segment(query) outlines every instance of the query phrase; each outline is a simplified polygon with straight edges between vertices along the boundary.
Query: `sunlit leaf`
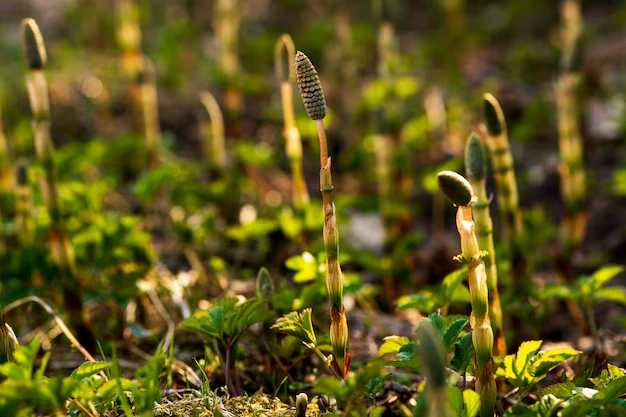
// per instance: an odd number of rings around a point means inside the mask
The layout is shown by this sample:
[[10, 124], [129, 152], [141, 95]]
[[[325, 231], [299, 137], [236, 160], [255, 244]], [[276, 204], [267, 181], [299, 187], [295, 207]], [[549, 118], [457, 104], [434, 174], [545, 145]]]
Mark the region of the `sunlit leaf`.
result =
[[540, 340], [535, 340], [531, 341], [526, 341], [522, 343], [518, 349], [515, 360], [513, 366], [513, 370], [516, 376], [520, 378], [523, 376], [527, 366], [529, 364], [530, 360], [537, 352], [541, 346], [541, 344], [544, 342]]
[[316, 345], [316, 338], [312, 324], [311, 315], [311, 309], [305, 309], [300, 313], [294, 311], [278, 319], [277, 323], [271, 327], [301, 340], [305, 343]]
[[410, 343], [410, 341], [407, 337], [401, 336], [388, 336], [383, 339], [383, 343], [380, 348], [378, 354], [379, 356], [383, 356], [389, 354], [395, 354], [399, 352], [400, 348], [406, 344]]
[[111, 367], [111, 364], [106, 362], [85, 362], [77, 368], [72, 372], [71, 377], [80, 380], [87, 378]]
[[480, 409], [480, 398], [479, 394], [472, 390], [467, 390], [463, 391], [463, 401], [466, 412], [466, 417], [475, 417], [478, 413]]
[[613, 265], [611, 266], [606, 266], [600, 269], [590, 276], [596, 290], [611, 280], [623, 271], [624, 271], [624, 266], [617, 266]]
[[583, 352], [568, 348], [557, 348], [538, 354], [528, 369], [530, 375], [537, 377], [542, 376], [567, 360]]

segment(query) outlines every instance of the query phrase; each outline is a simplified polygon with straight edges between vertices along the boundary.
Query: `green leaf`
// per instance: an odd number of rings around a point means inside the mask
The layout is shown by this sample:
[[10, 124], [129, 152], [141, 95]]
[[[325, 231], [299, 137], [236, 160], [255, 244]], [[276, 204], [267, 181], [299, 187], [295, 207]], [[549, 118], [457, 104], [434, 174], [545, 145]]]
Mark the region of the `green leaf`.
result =
[[532, 408], [537, 409], [538, 415], [543, 416], [552, 416], [562, 402], [560, 399], [552, 395], [548, 395], [541, 398], [537, 403], [533, 404]]
[[517, 354], [515, 360], [513, 364], [513, 370], [516, 376], [520, 378], [524, 375], [525, 371], [530, 360], [536, 353], [540, 348], [543, 341], [539, 340], [534, 340], [532, 341], [526, 341], [522, 343], [518, 349]]
[[582, 352], [569, 348], [559, 348], [557, 349], [553, 349], [543, 353], [538, 354], [529, 369], [529, 374], [535, 377], [543, 376], [556, 367], [572, 357], [579, 355]]
[[459, 417], [463, 416], [463, 397], [461, 391], [458, 387], [454, 386], [449, 389], [448, 396], [448, 404], [449, 408], [453, 411], [454, 415]]
[[102, 403], [110, 402], [117, 396], [118, 392], [118, 379], [123, 391], [130, 390], [135, 382], [132, 381], [125, 378], [116, 378], [108, 381], [103, 384], [97, 391], [97, 396]]
[[609, 382], [607, 386], [601, 390], [595, 395], [594, 399], [598, 400], [602, 400], [606, 402], [616, 399], [620, 397], [626, 393], [626, 376], [624, 376], [613, 380]]
[[80, 380], [87, 378], [100, 372], [111, 367], [111, 364], [106, 362], [85, 362], [77, 368], [71, 373], [71, 377], [75, 379]]
[[314, 256], [308, 252], [304, 252], [300, 255], [291, 257], [285, 262], [286, 267], [295, 271], [294, 280], [297, 283], [303, 283], [315, 280], [317, 278], [319, 266]]
[[436, 295], [432, 292], [424, 289], [421, 293], [414, 295], [403, 296], [396, 300], [396, 304], [398, 309], [402, 310], [412, 308], [417, 310], [423, 313], [430, 313], [434, 311], [437, 307], [437, 302]]
[[460, 333], [470, 321], [466, 319], [459, 319], [455, 321], [447, 328], [443, 337], [444, 347], [445, 350], [448, 351], [450, 350], [456, 341]]
[[536, 411], [524, 405], [520, 404], [515, 404], [506, 410], [504, 417], [544, 417], [539, 415]]
[[578, 291], [575, 290], [567, 286], [560, 284], [548, 284], [540, 293], [540, 297], [545, 300], [552, 298], [556, 298], [570, 300], [575, 300], [578, 296]]
[[591, 277], [595, 289], [598, 289], [611, 280], [623, 271], [624, 271], [624, 266], [617, 266], [613, 265], [611, 266], [606, 266], [600, 269], [594, 273]]
[[596, 290], [595, 295], [596, 299], [601, 300], [605, 300], [618, 302], [626, 305], [626, 291], [624, 288], [614, 287], [610, 287], [606, 288], [600, 288]]
[[607, 369], [611, 378], [614, 379], [619, 378], [626, 375], [626, 370], [614, 365], [608, 363], [607, 368]]
[[311, 314], [312, 310], [310, 309], [304, 309], [300, 314], [296, 311], [290, 313], [278, 319], [276, 324], [271, 327], [301, 340], [305, 343], [316, 345], [316, 338], [312, 323]]
[[474, 347], [472, 341], [472, 334], [473, 333], [469, 332], [458, 341], [454, 345], [454, 355], [450, 363], [451, 369], [462, 374], [464, 374], [467, 367], [469, 363], [475, 352]]
[[461, 268], [447, 275], [444, 278], [442, 282], [440, 291], [441, 297], [441, 301], [442, 305], [447, 305], [451, 303], [455, 292], [457, 287], [461, 284], [467, 275], [467, 268]]
[[475, 417], [478, 413], [480, 409], [480, 398], [479, 394], [472, 390], [467, 389], [463, 393], [463, 401], [466, 412], [466, 417]]
[[383, 382], [389, 377], [392, 375], [391, 374], [387, 374], [383, 376], [379, 376], [370, 380], [365, 386], [365, 394], [370, 397], [372, 397], [379, 391], [382, 386]]
[[504, 361], [504, 368], [505, 370], [504, 375], [506, 379], [514, 385], [519, 386], [522, 379], [518, 377], [514, 368], [515, 356], [516, 355], [513, 354], [505, 356]]
[[227, 336], [233, 338], [237, 337], [255, 323], [264, 322], [269, 316], [269, 311], [268, 311], [265, 303], [261, 300], [249, 300], [235, 306], [231, 314], [225, 317], [224, 329]]
[[390, 366], [394, 366], [398, 368], [410, 370], [416, 372], [420, 372], [421, 368], [421, 362], [418, 356], [414, 354], [406, 354], [410, 357], [405, 357], [400, 359], [388, 361], [385, 363]]
[[393, 336], [388, 336], [383, 339], [383, 343], [380, 348], [378, 354], [380, 356], [384, 356], [388, 354], [396, 354], [400, 351], [401, 347], [411, 342], [407, 337], [401, 336]]
[[444, 333], [445, 322], [443, 318], [440, 314], [436, 313], [432, 313], [428, 318], [428, 319], [433, 326], [438, 332], [442, 337]]
[[569, 382], [560, 383], [548, 386], [544, 388], [538, 390], [534, 393], [538, 398], [548, 395], [552, 395], [560, 399], [565, 400], [570, 398], [575, 395], [575, 391], [576, 387], [573, 383]]
[[184, 320], [179, 326], [180, 329], [196, 332], [210, 338], [225, 339], [230, 339], [231, 342], [235, 339], [244, 331], [252, 325], [265, 320], [268, 316], [268, 311], [263, 301], [259, 300], [252, 300], [242, 301], [236, 298], [230, 298], [218, 301], [215, 305], [208, 310], [200, 312], [195, 315]]
[[585, 385], [593, 373], [595, 365], [596, 359], [595, 355], [594, 355], [587, 359], [586, 359], [582, 366], [578, 370], [572, 382], [577, 386], [581, 386]]

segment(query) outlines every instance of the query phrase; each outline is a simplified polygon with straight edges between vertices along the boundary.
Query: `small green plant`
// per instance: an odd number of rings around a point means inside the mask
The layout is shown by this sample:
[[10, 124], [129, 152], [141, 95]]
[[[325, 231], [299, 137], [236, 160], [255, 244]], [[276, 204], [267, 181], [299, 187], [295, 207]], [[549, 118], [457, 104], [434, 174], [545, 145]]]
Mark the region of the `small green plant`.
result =
[[328, 155], [326, 133], [323, 120], [326, 115], [326, 103], [321, 84], [314, 66], [306, 55], [298, 50], [295, 59], [296, 76], [305, 108], [310, 118], [316, 122], [320, 146], [320, 189], [322, 193], [323, 201], [324, 228], [323, 230], [324, 244], [326, 251], [326, 281], [330, 306], [329, 311], [331, 319], [330, 336], [334, 356], [332, 362], [341, 378], [345, 379], [349, 370], [350, 356], [348, 349], [348, 328], [343, 303], [343, 275], [337, 258], [338, 256], [339, 237], [333, 193], [334, 187], [331, 177], [331, 159]]
[[306, 417], [306, 413], [308, 402], [308, 396], [304, 393], [300, 393], [296, 398], [296, 417]]
[[547, 373], [565, 361], [583, 352], [568, 348], [558, 348], [549, 350], [544, 352], [539, 350], [543, 342], [539, 341], [526, 341], [521, 344], [516, 354], [507, 355], [504, 359], [503, 363], [504, 367], [504, 374], [503, 376], [501, 367], [495, 374], [505, 377], [509, 383], [519, 388], [518, 398], [522, 401], [529, 393], [540, 381], [546, 377]]
[[[622, 416], [626, 411], [626, 404], [619, 398], [626, 394], [626, 377], [624, 370], [609, 364], [607, 370], [603, 370], [600, 378], [589, 378], [596, 389], [567, 380], [534, 391], [533, 396], [537, 400], [533, 405], [526, 405], [520, 402], [508, 408], [503, 416], [508, 417], [526, 416], [531, 417], [550, 417], [554, 416], [575, 417], [583, 417]], [[508, 361], [506, 371], [511, 379], [520, 378], [515, 375], [517, 369], [524, 369], [522, 379], [526, 378], [532, 380], [537, 379], [537, 373], [543, 374], [547, 368], [551, 369], [576, 353], [572, 352], [566, 352], [562, 349], [556, 349], [545, 352], [536, 353], [541, 341], [531, 341], [521, 346], [517, 357]], [[519, 358], [520, 364], [514, 364]], [[539, 374], [539, 379], [544, 377]]]
[[470, 297], [468, 290], [462, 284], [463, 280], [467, 278], [467, 268], [461, 268], [445, 276], [438, 288], [431, 289], [427, 288], [414, 295], [402, 296], [395, 302], [400, 310], [405, 309], [414, 308], [423, 313], [430, 314], [440, 309], [443, 312], [447, 312], [451, 304], [456, 303], [469, 303]]
[[626, 305], [626, 293], [624, 288], [616, 287], [606, 287], [605, 285], [624, 271], [624, 266], [607, 266], [597, 271], [589, 276], [582, 276], [570, 285], [558, 284], [549, 284], [541, 293], [541, 297], [546, 300], [557, 298], [576, 303], [583, 308], [587, 316], [589, 327], [594, 338], [595, 347], [598, 351], [602, 351], [598, 330], [593, 309], [595, 305], [602, 301], [614, 301]]
[[472, 188], [468, 181], [459, 174], [449, 171], [444, 171], [438, 174], [438, 186], [451, 202], [458, 207], [456, 222], [461, 241], [462, 253], [456, 259], [468, 265], [468, 280], [470, 292], [472, 309], [472, 338], [476, 354], [476, 363], [477, 371], [476, 390], [480, 395], [481, 404], [480, 411], [481, 417], [492, 417], [494, 413], [496, 397], [496, 388], [494, 376], [494, 364], [492, 356], [494, 337], [488, 314], [488, 295], [487, 276], [483, 259], [487, 254], [479, 248], [475, 232], [475, 226], [473, 221], [471, 205], [475, 199]]
[[122, 378], [119, 373], [119, 365], [114, 355], [113, 363], [92, 361], [83, 363], [68, 376], [58, 376], [46, 377], [45, 373], [50, 357], [49, 352], [44, 355], [38, 368], [35, 368], [36, 359], [42, 340], [42, 336], [35, 338], [28, 346], [17, 346], [14, 355], [14, 361], [0, 365], [0, 374], [4, 379], [0, 385], [0, 415], [23, 417], [35, 415], [45, 415], [64, 417], [68, 415], [83, 415], [87, 417], [97, 417], [109, 415], [120, 407], [129, 415], [145, 417], [152, 415], [155, 402], [161, 400], [160, 379], [161, 372], [165, 365], [165, 354], [159, 351], [143, 366], [136, 371], [134, 380]]
[[304, 310], [300, 313], [295, 311], [285, 315], [277, 320], [277, 323], [271, 327], [276, 329], [299, 340], [308, 348], [313, 351], [324, 364], [328, 366], [330, 370], [336, 378], [341, 379], [341, 375], [333, 364], [332, 357], [328, 357], [318, 348], [315, 332], [313, 328], [311, 317], [312, 312], [310, 308]]
[[0, 364], [7, 362], [13, 359], [13, 353], [15, 349], [19, 344], [16, 336], [12, 328], [9, 324], [5, 322], [4, 318], [0, 311]]
[[183, 321], [179, 326], [180, 329], [195, 332], [207, 338], [207, 342], [212, 343], [224, 369], [225, 381], [229, 391], [233, 395], [238, 395], [241, 391], [239, 384], [235, 362], [238, 342], [243, 333], [254, 324], [264, 321], [270, 316], [262, 300], [250, 300], [242, 301], [236, 298], [229, 298], [217, 302], [208, 310], [199, 312]]
[[[472, 331], [463, 335], [463, 330], [469, 323], [468, 318], [463, 316], [453, 316], [443, 317], [436, 313], [421, 321], [418, 328], [418, 336], [415, 342], [405, 337], [391, 336], [385, 338], [379, 352], [379, 356], [389, 358], [385, 364], [410, 371], [426, 373], [426, 391], [417, 397], [417, 405], [413, 411], [413, 415], [426, 416], [435, 416], [473, 417], [478, 414], [480, 406], [480, 396], [469, 388], [463, 391], [450, 383], [457, 378], [446, 372], [448, 368], [462, 376], [466, 386], [466, 373], [471, 360], [475, 353], [472, 341]], [[376, 381], [371, 381], [374, 386]]]

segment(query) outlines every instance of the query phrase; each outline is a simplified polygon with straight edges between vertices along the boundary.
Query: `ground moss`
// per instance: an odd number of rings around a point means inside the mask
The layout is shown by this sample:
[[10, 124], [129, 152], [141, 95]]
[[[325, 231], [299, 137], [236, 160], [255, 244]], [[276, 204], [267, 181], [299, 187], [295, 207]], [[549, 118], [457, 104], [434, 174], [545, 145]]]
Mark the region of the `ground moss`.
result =
[[[263, 416], [272, 417], [295, 417], [295, 408], [284, 403], [278, 399], [262, 393], [258, 392], [251, 396], [242, 396], [229, 398], [208, 396], [204, 397], [196, 397], [192, 395], [187, 395], [175, 402], [155, 406], [154, 417], [229, 417], [233, 416], [244, 417], [259, 417]], [[319, 410], [316, 404], [309, 404], [307, 410], [307, 417], [319, 417]]]

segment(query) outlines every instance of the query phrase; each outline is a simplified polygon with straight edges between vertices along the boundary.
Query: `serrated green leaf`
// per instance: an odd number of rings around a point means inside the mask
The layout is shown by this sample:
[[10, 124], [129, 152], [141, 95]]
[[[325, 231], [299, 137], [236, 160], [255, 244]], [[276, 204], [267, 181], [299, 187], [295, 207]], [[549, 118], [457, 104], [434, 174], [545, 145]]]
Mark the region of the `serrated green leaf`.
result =
[[436, 313], [432, 313], [428, 318], [428, 319], [433, 326], [443, 338], [445, 322], [443, 318], [440, 314]]
[[385, 365], [394, 366], [398, 368], [410, 370], [416, 372], [420, 372], [421, 368], [421, 362], [417, 356], [418, 355], [413, 355], [409, 358], [404, 358], [395, 360], [387, 361]]
[[554, 414], [554, 413], [562, 402], [559, 398], [549, 394], [541, 398], [538, 402], [531, 406], [531, 408], [537, 409], [538, 415], [543, 416], [550, 416]]
[[391, 374], [387, 374], [383, 376], [379, 376], [370, 380], [365, 386], [365, 387], [364, 391], [367, 396], [371, 397], [375, 395], [380, 389], [381, 388], [383, 383], [387, 378], [391, 376]]
[[504, 361], [504, 368], [505, 370], [504, 375], [507, 380], [516, 386], [520, 385], [521, 379], [517, 375], [514, 368], [515, 356], [516, 355], [513, 354], [505, 356]]
[[87, 378], [100, 372], [111, 367], [111, 364], [106, 362], [85, 362], [73, 371], [70, 376], [77, 380], [81, 380]]
[[219, 301], [212, 307], [209, 310], [200, 312], [195, 315], [184, 320], [179, 326], [180, 329], [196, 332], [210, 338], [225, 339], [229, 339], [234, 340], [249, 327], [254, 324], [265, 320], [269, 314], [264, 302], [259, 300], [252, 300], [242, 301], [237, 298], [229, 298]]
[[460, 319], [455, 321], [447, 328], [443, 337], [444, 347], [445, 350], [448, 351], [452, 348], [458, 337], [458, 336], [463, 329], [470, 321], [466, 319]]
[[626, 375], [626, 370], [611, 364], [607, 364], [607, 369], [612, 380], [613, 379], [619, 378]]
[[472, 390], [465, 390], [463, 393], [463, 401], [466, 412], [466, 417], [475, 417], [478, 413], [480, 409], [480, 395]]
[[401, 347], [411, 342], [407, 337], [401, 336], [393, 336], [388, 336], [383, 339], [383, 343], [380, 348], [378, 354], [380, 356], [384, 356], [388, 354], [396, 354], [400, 351]]
[[576, 387], [573, 383], [569, 382], [560, 383], [548, 386], [544, 388], [540, 389], [535, 392], [535, 395], [540, 398], [547, 395], [552, 395], [560, 399], [565, 400], [570, 398], [575, 395], [576, 391]]
[[290, 313], [278, 319], [276, 324], [271, 327], [274, 328], [282, 332], [297, 338], [306, 343], [314, 345], [316, 344], [316, 338], [312, 323], [311, 314], [312, 310], [310, 309], [304, 309], [300, 314], [296, 311]]
[[464, 373], [469, 363], [475, 352], [474, 347], [472, 341], [472, 333], [470, 332], [457, 341], [454, 345], [454, 355], [450, 363], [451, 369], [462, 374]]
[[553, 349], [538, 355], [528, 370], [530, 375], [537, 377], [543, 376], [556, 367], [572, 357], [579, 355], [582, 352], [569, 348], [560, 348], [556, 349]]
[[513, 364], [513, 370], [515, 374], [518, 378], [522, 378], [529, 363], [531, 358], [535, 355], [540, 348], [543, 341], [539, 340], [535, 340], [531, 341], [526, 341], [522, 343], [518, 349], [515, 360]]

